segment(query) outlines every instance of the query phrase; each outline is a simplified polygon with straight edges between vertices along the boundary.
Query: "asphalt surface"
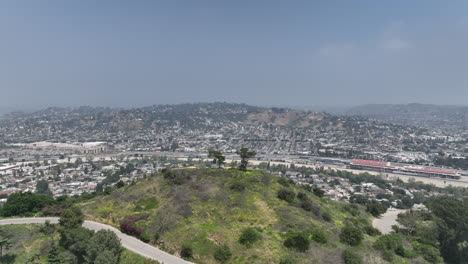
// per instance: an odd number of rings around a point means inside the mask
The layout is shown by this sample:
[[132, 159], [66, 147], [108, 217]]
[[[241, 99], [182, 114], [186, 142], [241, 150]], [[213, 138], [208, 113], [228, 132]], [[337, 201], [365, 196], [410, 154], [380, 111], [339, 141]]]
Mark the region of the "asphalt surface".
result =
[[[83, 227], [96, 231], [106, 229], [114, 232], [121, 241], [123, 247], [140, 255], [149, 259], [157, 260], [163, 264], [194, 264], [192, 263], [167, 253], [161, 250], [139, 240], [135, 238], [122, 233], [117, 229], [111, 226], [91, 221], [84, 221]], [[0, 219], [0, 225], [17, 224], [44, 224], [47, 220], [53, 223], [58, 223], [59, 218], [53, 217], [41, 217], [39, 218], [22, 218]]]

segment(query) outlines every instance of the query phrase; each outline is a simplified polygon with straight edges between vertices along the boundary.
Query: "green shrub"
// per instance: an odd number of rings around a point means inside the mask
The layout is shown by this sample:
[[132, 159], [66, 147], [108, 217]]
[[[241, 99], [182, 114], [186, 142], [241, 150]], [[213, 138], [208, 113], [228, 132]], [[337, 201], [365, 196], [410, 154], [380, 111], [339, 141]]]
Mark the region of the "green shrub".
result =
[[440, 251], [436, 248], [430, 245], [422, 244], [416, 242], [412, 244], [416, 252], [422, 256], [425, 260], [431, 263], [441, 263], [442, 259], [440, 255]]
[[161, 172], [162, 172], [164, 179], [170, 179], [168, 180], [175, 178], [175, 174], [172, 169], [167, 168], [163, 168]]
[[156, 198], [154, 197], [150, 197], [146, 199], [141, 199], [136, 202], [135, 203], [136, 206], [144, 210], [148, 210], [156, 208], [158, 206], [158, 202]]
[[182, 258], [192, 258], [193, 256], [193, 250], [190, 246], [186, 246], [186, 244], [184, 247], [183, 245], [180, 253]]
[[377, 201], [373, 200], [369, 200], [366, 205], [366, 211], [369, 212], [372, 216], [376, 217], [386, 212], [387, 208], [381, 203]]
[[315, 216], [320, 217], [321, 213], [321, 210], [319, 206], [317, 205], [313, 205], [312, 208], [312, 212], [313, 212]]
[[241, 244], [249, 247], [259, 240], [261, 239], [261, 237], [257, 230], [255, 228], [249, 227], [243, 230], [239, 238], [239, 243]]
[[327, 242], [327, 237], [326, 233], [322, 230], [318, 229], [316, 229], [312, 231], [312, 240], [314, 240], [314, 241], [322, 244], [326, 244]]
[[125, 183], [121, 180], [117, 182], [116, 187], [118, 189], [119, 189], [125, 186]]
[[160, 234], [161, 233], [158, 232], [154, 233], [153, 237], [154, 241], [158, 241], [160, 238]]
[[232, 254], [232, 253], [229, 247], [225, 244], [222, 246], [218, 247], [214, 254], [214, 258], [221, 263], [223, 263], [227, 261], [231, 258]]
[[297, 192], [297, 197], [298, 199], [303, 201], [307, 199], [307, 197], [305, 193], [301, 192], [299, 192], [298, 194]]
[[296, 233], [298, 234], [294, 234], [288, 238], [284, 241], [284, 246], [288, 248], [292, 248], [298, 251], [303, 252], [307, 251], [309, 249], [310, 243], [309, 239], [308, 238], [305, 234], [301, 233]]
[[139, 239], [144, 242], [147, 243], [149, 243], [151, 239], [151, 238], [149, 234], [145, 232], [143, 232], [139, 235]]
[[320, 197], [320, 198], [324, 196], [325, 192], [317, 186], [314, 186], [312, 190], [312, 191], [314, 194], [315, 195], [318, 197]]
[[114, 190], [115, 189], [111, 186], [106, 186], [104, 190], [104, 194], [106, 195], [110, 195]]
[[362, 264], [363, 262], [362, 257], [358, 254], [355, 252], [351, 250], [348, 249], [344, 251], [343, 255], [343, 259], [345, 264]]
[[48, 235], [52, 235], [56, 230], [56, 225], [51, 223], [49, 220], [46, 220], [45, 224], [39, 229], [40, 232], [45, 234]]
[[360, 244], [363, 239], [363, 234], [361, 230], [357, 227], [353, 225], [347, 224], [342, 228], [340, 236], [340, 240], [341, 242], [352, 246], [356, 246]]
[[306, 211], [312, 211], [314, 207], [314, 205], [310, 199], [303, 199], [301, 203], [301, 208], [305, 210]]
[[364, 227], [364, 229], [365, 233], [369, 235], [370, 236], [374, 236], [381, 235], [381, 232], [377, 229], [370, 225], [368, 225]]
[[79, 227], [83, 224], [84, 220], [84, 216], [80, 208], [76, 206], [71, 206], [73, 207], [68, 208], [64, 211], [60, 217], [59, 222], [60, 226], [64, 227], [69, 229]]
[[408, 258], [410, 258], [414, 256], [412, 253], [403, 246], [398, 248], [395, 251], [396, 254], [403, 257]]
[[280, 260], [279, 264], [295, 264], [295, 263], [292, 259], [288, 258], [284, 258]]
[[398, 254], [402, 256], [405, 256], [405, 250], [403, 245], [403, 241], [402, 237], [398, 234], [386, 234], [388, 235], [383, 235], [377, 239], [374, 246], [378, 249], [385, 251], [387, 250]]
[[279, 190], [277, 195], [279, 199], [286, 201], [289, 203], [291, 203], [293, 202], [296, 195], [295, 192], [287, 189], [284, 189], [284, 188]]
[[238, 182], [234, 182], [236, 183], [233, 183], [230, 187], [231, 190], [239, 192], [243, 192], [245, 190], [246, 186], [244, 183]]
[[332, 219], [331, 215], [327, 212], [323, 212], [322, 215], [322, 217], [325, 221], [330, 222], [332, 221]]
[[394, 258], [395, 258], [395, 254], [390, 250], [384, 250], [382, 253], [382, 258], [387, 261], [389, 262], [393, 262]]
[[358, 216], [359, 214], [359, 208], [357, 204], [349, 203], [351, 204], [345, 204], [343, 208], [344, 208], [344, 211], [348, 212], [353, 216]]
[[284, 177], [280, 177], [278, 180], [278, 183], [285, 187], [288, 187], [292, 184], [290, 183], [294, 184], [295, 183], [291, 180]]
[[187, 172], [183, 170], [179, 170], [163, 169], [162, 171], [164, 179], [168, 180], [171, 183], [176, 185], [180, 185], [190, 180], [190, 176]]
[[404, 247], [403, 242], [401, 235], [395, 233], [393, 234], [384, 235], [378, 238], [374, 245], [375, 247], [383, 252], [383, 258], [388, 261], [392, 261], [394, 257], [394, 254], [396, 254], [407, 258], [412, 256], [411, 252], [410, 252]]

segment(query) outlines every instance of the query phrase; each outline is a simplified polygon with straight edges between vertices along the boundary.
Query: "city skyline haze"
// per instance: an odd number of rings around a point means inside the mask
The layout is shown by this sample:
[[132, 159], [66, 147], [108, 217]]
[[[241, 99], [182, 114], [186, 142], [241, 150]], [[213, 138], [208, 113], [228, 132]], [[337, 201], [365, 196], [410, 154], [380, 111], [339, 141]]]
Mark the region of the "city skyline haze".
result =
[[0, 4], [0, 57], [0, 108], [36, 108], [52, 106], [93, 106], [134, 107], [157, 104], [224, 101], [261, 105], [313, 106], [347, 106], [375, 103], [423, 103], [453, 105], [467, 105], [468, 91], [468, 3], [464, 1], [395, 1], [387, 2], [363, 1], [95, 1], [5, 1]]

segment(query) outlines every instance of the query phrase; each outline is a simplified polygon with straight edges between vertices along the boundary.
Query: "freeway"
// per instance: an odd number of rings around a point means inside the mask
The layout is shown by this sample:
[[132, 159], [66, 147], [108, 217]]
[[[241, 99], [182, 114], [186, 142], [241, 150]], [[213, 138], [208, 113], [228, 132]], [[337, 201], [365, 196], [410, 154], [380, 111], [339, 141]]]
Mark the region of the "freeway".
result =
[[[194, 264], [191, 262], [189, 262], [178, 257], [169, 254], [161, 250], [139, 240], [133, 237], [124, 234], [115, 228], [111, 226], [91, 221], [86, 221], [83, 223], [83, 227], [96, 231], [106, 229], [114, 232], [121, 241], [123, 247], [140, 255], [149, 259], [156, 260], [164, 264]], [[0, 225], [17, 224], [42, 224], [49, 220], [52, 223], [58, 223], [59, 218], [55, 217], [39, 217], [37, 218], [22, 218], [0, 219]]]

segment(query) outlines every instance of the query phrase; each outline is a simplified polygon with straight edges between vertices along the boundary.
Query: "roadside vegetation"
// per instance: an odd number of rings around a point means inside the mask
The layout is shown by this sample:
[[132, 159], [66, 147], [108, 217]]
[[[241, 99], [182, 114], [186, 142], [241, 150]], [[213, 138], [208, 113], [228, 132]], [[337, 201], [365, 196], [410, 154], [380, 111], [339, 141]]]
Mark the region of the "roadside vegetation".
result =
[[[157, 264], [158, 262], [149, 260], [123, 249], [118, 238], [112, 231], [102, 230], [95, 232], [87, 229], [81, 226], [84, 220], [84, 216], [78, 207], [73, 206], [64, 210], [59, 219], [59, 224], [52, 224], [48, 222], [44, 224], [14, 225], [0, 226], [0, 263], [36, 263], [59, 264], [91, 263], [96, 264], [114, 264], [118, 263], [123, 264]], [[42, 197], [39, 195], [32, 195], [32, 197], [38, 197], [40, 202]], [[32, 194], [25, 194], [29, 197]]]
[[442, 196], [431, 199], [426, 203], [430, 211], [409, 211], [404, 214], [400, 214], [398, 218], [399, 226], [393, 227], [396, 233], [389, 237], [379, 243], [380, 247], [387, 251], [393, 251], [400, 254], [406, 254], [406, 252], [401, 250], [401, 242], [403, 239], [410, 242], [415, 251], [423, 255], [425, 260], [430, 263], [439, 263], [443, 262], [451, 264], [460, 263], [468, 263], [468, 240], [466, 234], [468, 234], [468, 229], [466, 225], [468, 221], [468, 200], [465, 198]]

